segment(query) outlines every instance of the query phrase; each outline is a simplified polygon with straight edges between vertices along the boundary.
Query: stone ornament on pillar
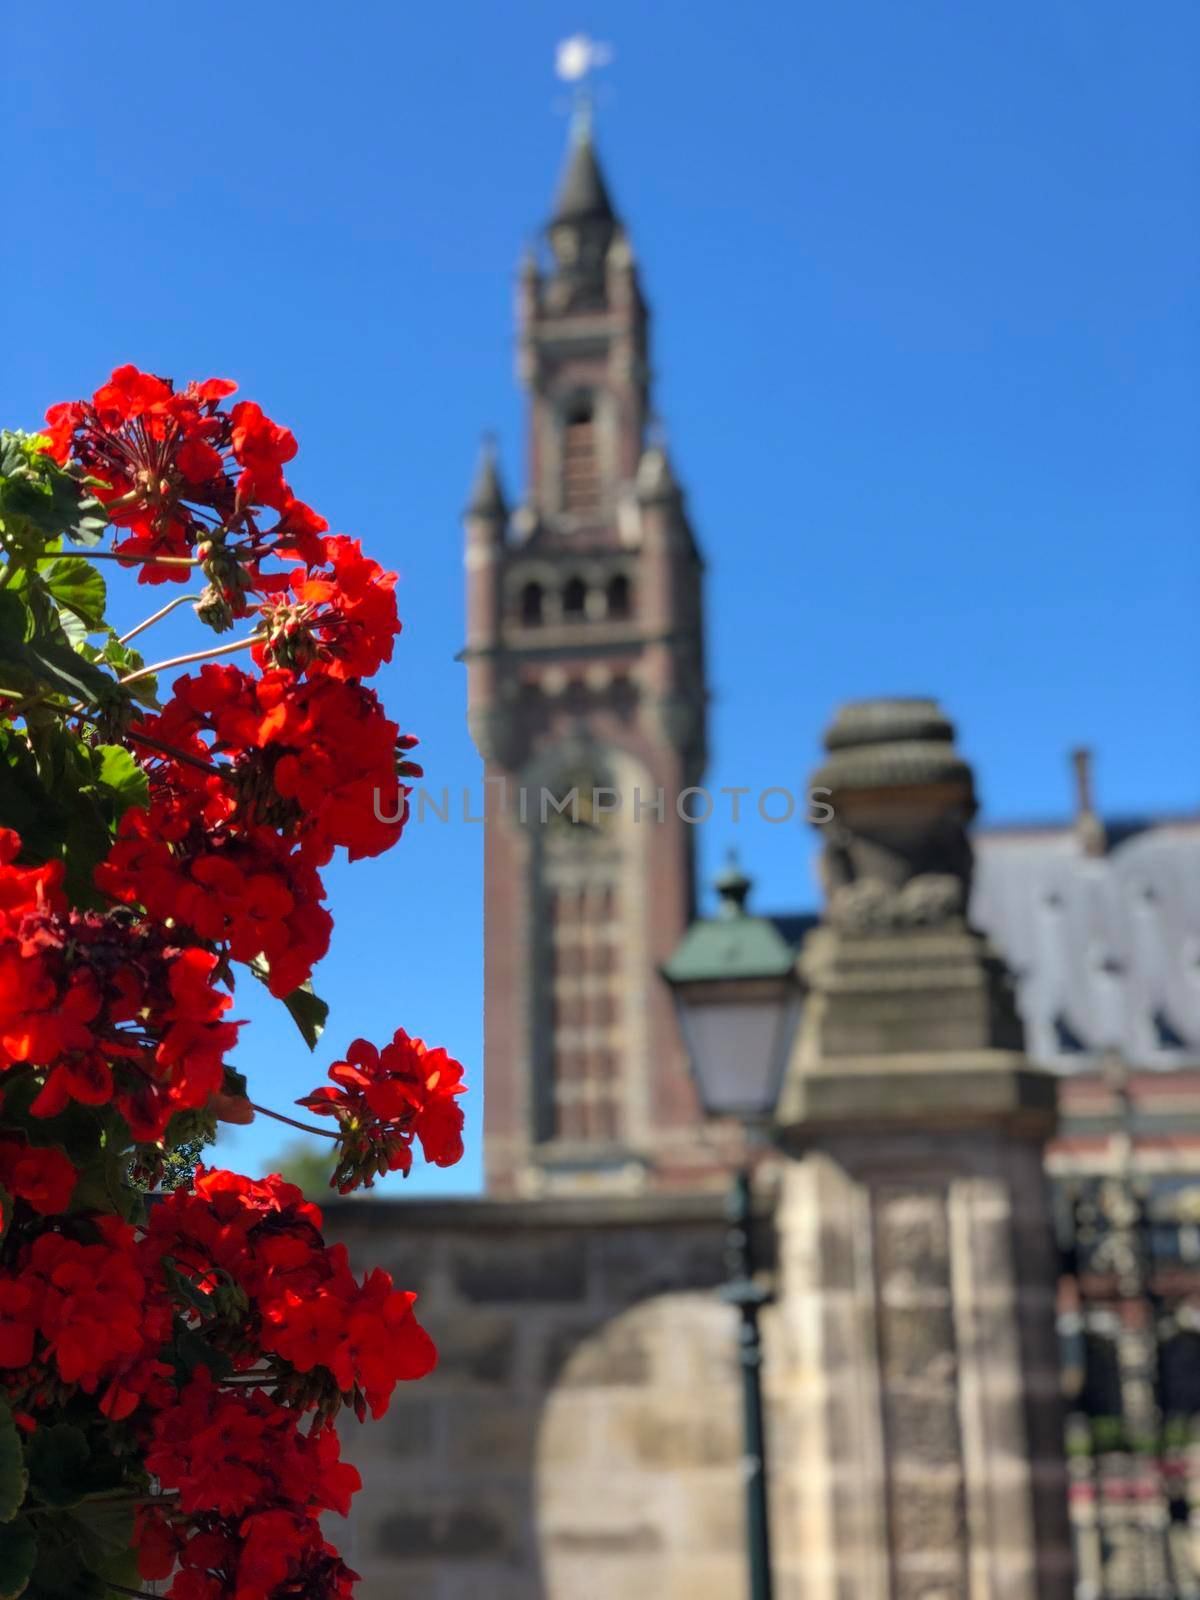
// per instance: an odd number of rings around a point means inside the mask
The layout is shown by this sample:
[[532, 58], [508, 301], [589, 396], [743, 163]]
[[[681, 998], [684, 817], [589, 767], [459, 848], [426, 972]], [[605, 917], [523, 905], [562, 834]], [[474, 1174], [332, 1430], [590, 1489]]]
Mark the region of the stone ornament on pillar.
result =
[[[954, 728], [933, 700], [896, 698], [852, 703], [840, 709], [825, 738], [827, 757], [810, 782], [825, 793], [835, 816], [821, 830], [824, 843], [821, 871], [827, 901], [822, 923], [806, 940], [802, 967], [813, 994], [798, 1049], [805, 1066], [851, 1056], [864, 1061], [904, 1054], [933, 1057], [945, 1068], [956, 1051], [955, 1073], [997, 1065], [988, 1052], [1023, 1052], [1023, 1038], [1011, 975], [984, 937], [969, 926], [967, 914], [973, 859], [968, 829], [977, 809], [973, 772], [954, 747]], [[1040, 1073], [992, 1084], [1006, 1095], [1015, 1085], [1029, 1089], [1042, 1115], [1053, 1116], [1053, 1082]], [[963, 1079], [943, 1092], [978, 1097], [982, 1085]], [[791, 1105], [786, 1091], [780, 1115], [808, 1116], [814, 1108]], [[812, 1087], [793, 1079], [790, 1093], [804, 1096]]]
[[977, 810], [972, 770], [953, 748], [954, 728], [933, 700], [912, 698], [855, 702], [842, 707], [825, 737], [828, 757], [812, 778], [812, 785], [828, 791], [835, 818], [824, 830], [822, 876], [827, 902], [827, 922], [851, 933], [910, 926], [941, 926], [964, 922], [972, 868], [972, 853], [966, 830]]
[[827, 791], [835, 822], [823, 828], [826, 910], [800, 955], [808, 998], [777, 1113], [777, 1140], [791, 1159], [780, 1174], [776, 1421], [797, 1444], [778, 1488], [795, 1521], [781, 1529], [784, 1565], [803, 1593], [831, 1600], [1067, 1600], [1071, 1587], [1054, 1316], [1057, 1271], [1042, 1153], [1056, 1118], [1054, 1079], [1027, 1062], [1010, 973], [967, 916], [973, 855], [967, 830], [977, 808], [972, 770], [955, 749], [953, 726], [932, 699], [885, 699], [845, 705], [826, 735], [827, 758], [811, 782]]

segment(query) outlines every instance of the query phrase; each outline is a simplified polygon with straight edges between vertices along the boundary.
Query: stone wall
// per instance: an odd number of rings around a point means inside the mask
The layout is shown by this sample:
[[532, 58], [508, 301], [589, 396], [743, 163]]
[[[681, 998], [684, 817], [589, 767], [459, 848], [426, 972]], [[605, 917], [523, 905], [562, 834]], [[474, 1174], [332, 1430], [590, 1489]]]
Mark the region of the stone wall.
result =
[[[347, 1202], [329, 1207], [330, 1233], [347, 1241], [358, 1268], [381, 1264], [421, 1295], [418, 1310], [442, 1351], [434, 1376], [398, 1391], [388, 1417], [361, 1429], [349, 1421], [344, 1450], [365, 1477], [342, 1548], [363, 1579], [363, 1600], [746, 1600], [741, 1421], [734, 1313], [720, 1301], [725, 1227], [720, 1196], [657, 1196], [549, 1201]], [[778, 1300], [763, 1319], [775, 1600], [1067, 1600], [1071, 1587], [1052, 1294], [1055, 1275], [1038, 1141], [949, 1125], [940, 1134], [897, 1129], [822, 1134], [819, 1146], [759, 1173], [761, 1254], [774, 1273]]]
[[719, 1197], [692, 1197], [558, 1202], [348, 1202], [328, 1207], [329, 1233], [347, 1242], [358, 1269], [381, 1264], [421, 1296], [418, 1311], [442, 1352], [433, 1377], [398, 1391], [386, 1418], [362, 1427], [348, 1422], [343, 1449], [365, 1478], [347, 1530], [337, 1531], [348, 1562], [363, 1575], [360, 1600], [739, 1600], [745, 1595], [739, 1398], [733, 1313], [713, 1293], [723, 1276], [724, 1225]]

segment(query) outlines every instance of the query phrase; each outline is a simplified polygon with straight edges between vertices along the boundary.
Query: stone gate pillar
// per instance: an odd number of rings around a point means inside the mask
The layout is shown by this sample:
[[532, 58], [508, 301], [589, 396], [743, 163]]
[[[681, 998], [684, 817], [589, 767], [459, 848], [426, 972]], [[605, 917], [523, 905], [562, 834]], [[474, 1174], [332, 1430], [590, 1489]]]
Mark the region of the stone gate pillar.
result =
[[825, 739], [829, 757], [812, 780], [828, 790], [835, 817], [824, 830], [825, 913], [802, 954], [811, 995], [780, 1103], [786, 1162], [779, 1203], [780, 1292], [773, 1359], [779, 1586], [783, 1600], [1056, 1600], [1071, 1593], [1054, 1312], [1056, 1266], [1041, 1150], [1054, 1124], [1054, 1081], [1025, 1060], [1010, 978], [999, 959], [965, 919], [972, 855], [966, 829], [976, 808], [971, 770], [954, 749], [952, 727], [932, 700], [851, 703], [840, 711]]

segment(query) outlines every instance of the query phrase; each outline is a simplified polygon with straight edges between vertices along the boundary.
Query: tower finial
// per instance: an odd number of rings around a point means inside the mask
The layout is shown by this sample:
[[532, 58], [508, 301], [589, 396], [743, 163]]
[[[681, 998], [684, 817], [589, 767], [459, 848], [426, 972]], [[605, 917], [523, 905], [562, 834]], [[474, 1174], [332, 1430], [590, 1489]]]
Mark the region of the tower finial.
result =
[[572, 127], [576, 137], [586, 137], [590, 130], [592, 103], [590, 77], [593, 71], [610, 63], [614, 53], [611, 45], [596, 40], [581, 32], [560, 41], [556, 47], [555, 70], [560, 80], [577, 85]]
[[730, 918], [745, 915], [746, 902], [753, 885], [752, 881], [741, 868], [736, 850], [731, 847], [727, 852], [726, 865], [713, 882], [720, 900], [720, 916]]

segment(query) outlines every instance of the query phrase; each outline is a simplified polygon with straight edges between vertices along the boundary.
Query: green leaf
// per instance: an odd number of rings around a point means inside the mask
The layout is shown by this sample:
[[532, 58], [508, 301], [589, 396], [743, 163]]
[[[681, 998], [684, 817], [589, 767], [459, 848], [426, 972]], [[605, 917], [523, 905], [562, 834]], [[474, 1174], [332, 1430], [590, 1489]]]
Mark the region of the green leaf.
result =
[[92, 748], [93, 759], [98, 763], [98, 781], [115, 796], [115, 808], [117, 819], [132, 806], [149, 806], [148, 776], [123, 745], [99, 745]]
[[81, 1531], [72, 1519], [64, 1516], [52, 1522], [45, 1518], [39, 1518], [39, 1544], [35, 1566], [23, 1600], [103, 1600], [106, 1590], [87, 1557]]
[[14, 729], [7, 738], [0, 729], [0, 777], [6, 760], [18, 779], [7, 794], [0, 790], [0, 821], [10, 820], [22, 837], [26, 853], [35, 859], [46, 860], [65, 856], [67, 893], [75, 905], [94, 908], [102, 903], [93, 882], [95, 866], [108, 854], [116, 822], [131, 805], [148, 803], [147, 784], [132, 756], [121, 746], [91, 745], [52, 718], [31, 721], [27, 740]]
[[71, 1197], [70, 1209], [73, 1214], [85, 1213], [93, 1210], [115, 1212], [128, 1222], [140, 1206], [142, 1197], [127, 1180], [130, 1161], [128, 1139], [112, 1138], [104, 1147], [99, 1159], [94, 1157], [82, 1171]]
[[[118, 677], [124, 677], [145, 667], [144, 657], [136, 650], [114, 637], [107, 641], [102, 649], [98, 650], [89, 645], [84, 647], [84, 652], [89, 660], [102, 660], [111, 666]], [[156, 710], [161, 709], [157, 696], [157, 679], [154, 674], [139, 679], [125, 691], [137, 702]]]
[[87, 1438], [81, 1429], [69, 1423], [40, 1425], [27, 1445], [26, 1456], [31, 1490], [47, 1505], [59, 1508], [75, 1506], [93, 1487], [89, 1470], [90, 1454]]
[[58, 614], [58, 624], [72, 649], [78, 652], [88, 639], [88, 630], [85, 624], [77, 617], [65, 609]]
[[[130, 1588], [142, 1587], [136, 1582], [136, 1568], [131, 1576], [122, 1578], [122, 1573], [130, 1573], [129, 1556], [131, 1552], [134, 1514], [132, 1503], [107, 1499], [99, 1502], [84, 1501], [72, 1511], [69, 1527], [70, 1541], [86, 1569], [84, 1585], [67, 1591], [73, 1600], [94, 1595], [101, 1597], [107, 1593], [106, 1578]], [[41, 1582], [41, 1567], [35, 1572], [35, 1582]]]
[[37, 1147], [59, 1146], [76, 1167], [83, 1168], [93, 1161], [102, 1147], [102, 1119], [117, 1117], [110, 1107], [96, 1108], [73, 1103], [55, 1117], [32, 1117], [28, 1109], [42, 1086], [35, 1075], [19, 1075], [9, 1074], [15, 1081], [6, 1086], [4, 1102], [4, 1124], [19, 1127], [31, 1144]]
[[39, 863], [59, 855], [66, 818], [63, 809], [50, 795], [39, 776], [38, 767], [26, 737], [14, 727], [0, 727], [0, 827], [11, 828], [20, 836], [25, 854]]
[[14, 1600], [26, 1592], [38, 1555], [38, 1546], [32, 1527], [26, 1519], [22, 1518], [0, 1526], [0, 1600]]
[[25, 1464], [20, 1435], [7, 1400], [0, 1397], [0, 1524], [10, 1523], [22, 1504], [28, 1484], [28, 1475]]
[[315, 1049], [327, 1022], [329, 1011], [329, 1005], [316, 994], [310, 981], [306, 981], [286, 997], [283, 1003], [293, 1018], [302, 1036], [311, 1050]]
[[76, 467], [62, 467], [46, 451], [44, 437], [5, 431], [0, 436], [0, 537], [10, 549], [34, 554], [57, 536], [66, 535], [76, 542], [91, 546], [100, 540], [108, 523], [107, 513], [82, 480], [82, 475]]
[[183, 1303], [205, 1320], [211, 1319], [215, 1314], [215, 1303], [212, 1295], [196, 1286], [192, 1279], [182, 1272], [170, 1258], [164, 1256], [161, 1261], [164, 1278], [174, 1298]]
[[189, 1375], [201, 1366], [207, 1367], [215, 1380], [219, 1381], [232, 1370], [232, 1360], [220, 1351], [206, 1338], [201, 1330], [178, 1325], [174, 1340], [174, 1363], [178, 1371]]
[[[310, 1050], [314, 1050], [324, 1030], [329, 1014], [329, 1005], [316, 994], [310, 981], [306, 980], [283, 999], [283, 1004], [290, 1014]], [[269, 984], [270, 968], [266, 957], [261, 954], [248, 963], [252, 974], [265, 984]]]
[[106, 587], [102, 574], [83, 558], [68, 556], [55, 561], [41, 571], [40, 575], [47, 588], [60, 607], [71, 613], [92, 633], [105, 630]]
[[23, 693], [45, 686], [90, 704], [104, 704], [120, 693], [114, 679], [75, 651], [60, 630], [57, 638], [41, 629], [29, 635], [30, 613], [19, 595], [7, 590], [0, 592], [0, 686]]

